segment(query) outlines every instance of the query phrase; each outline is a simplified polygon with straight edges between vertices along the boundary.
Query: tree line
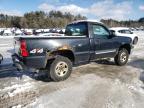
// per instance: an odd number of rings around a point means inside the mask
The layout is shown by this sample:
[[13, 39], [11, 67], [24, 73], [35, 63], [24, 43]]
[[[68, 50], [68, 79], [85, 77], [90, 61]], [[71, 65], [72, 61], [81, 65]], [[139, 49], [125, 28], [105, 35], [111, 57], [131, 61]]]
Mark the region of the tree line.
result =
[[[9, 27], [26, 28], [58, 28], [63, 28], [69, 23], [76, 20], [80, 20], [87, 19], [87, 17], [80, 15], [82, 14], [74, 15], [68, 12], [63, 13], [59, 11], [51, 11], [48, 13], [46, 13], [42, 11], [37, 11], [33, 12], [25, 13], [24, 16], [21, 17], [17, 16], [10, 16], [2, 14], [0, 14], [0, 27], [4, 27], [8, 28]], [[126, 27], [139, 27], [144, 26], [144, 18], [140, 18], [139, 20], [118, 21], [117, 20], [109, 19], [101, 19], [101, 21], [109, 27], [125, 26]]]
[[101, 19], [101, 23], [102, 22], [105, 24], [109, 27], [139, 27], [143, 26], [144, 28], [144, 18], [140, 18], [139, 20], [133, 20], [123, 21], [119, 21], [111, 19], [104, 20], [106, 19]]
[[17, 16], [10, 16], [2, 14], [0, 14], [0, 27], [9, 27], [26, 28], [38, 28], [36, 29], [41, 28], [62, 28], [69, 23], [75, 20], [81, 20], [86, 19], [86, 17], [79, 14], [77, 15], [72, 15], [71, 13], [67, 12], [63, 13], [59, 11], [51, 11], [48, 13], [46, 13], [42, 11], [34, 11], [36, 12], [25, 13], [24, 16], [21, 17]]

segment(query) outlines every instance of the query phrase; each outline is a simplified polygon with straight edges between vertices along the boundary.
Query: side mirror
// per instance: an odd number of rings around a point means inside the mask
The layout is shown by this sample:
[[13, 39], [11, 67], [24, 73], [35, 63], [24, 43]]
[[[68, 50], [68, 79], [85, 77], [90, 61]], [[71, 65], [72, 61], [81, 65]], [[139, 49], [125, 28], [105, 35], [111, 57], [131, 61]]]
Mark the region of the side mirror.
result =
[[111, 30], [110, 31], [110, 38], [116, 37], [115, 36], [115, 31]]
[[110, 30], [110, 34], [113, 35], [115, 35], [115, 31], [114, 30]]

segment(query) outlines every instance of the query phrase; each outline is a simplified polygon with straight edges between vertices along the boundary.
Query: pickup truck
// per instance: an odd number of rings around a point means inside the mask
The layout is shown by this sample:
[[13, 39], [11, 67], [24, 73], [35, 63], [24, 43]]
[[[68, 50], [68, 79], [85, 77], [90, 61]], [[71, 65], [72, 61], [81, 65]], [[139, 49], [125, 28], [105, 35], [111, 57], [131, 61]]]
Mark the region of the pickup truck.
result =
[[120, 66], [125, 65], [128, 61], [129, 56], [133, 47], [132, 43], [132, 39], [128, 37], [122, 37], [114, 36], [104, 24], [100, 22], [87, 20], [79, 20], [81, 21], [76, 21], [71, 23], [67, 25], [66, 29], [65, 34], [64, 36], [48, 36], [50, 37], [42, 36], [35, 36], [15, 37], [14, 41], [15, 52], [12, 56], [13, 61], [15, 65], [16, 66], [20, 69], [27, 67], [36, 69], [41, 70], [41, 69], [46, 70], [53, 81], [59, 81], [67, 79], [70, 75], [72, 71], [72, 67], [75, 66], [88, 63], [95, 60], [105, 58], [114, 58], [115, 63]]

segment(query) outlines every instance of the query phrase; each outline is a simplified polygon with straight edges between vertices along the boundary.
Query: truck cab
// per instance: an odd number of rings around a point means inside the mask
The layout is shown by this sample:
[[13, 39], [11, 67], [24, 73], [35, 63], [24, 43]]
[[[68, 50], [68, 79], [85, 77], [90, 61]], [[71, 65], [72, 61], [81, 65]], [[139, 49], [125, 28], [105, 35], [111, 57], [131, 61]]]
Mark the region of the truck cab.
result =
[[[118, 38], [113, 34], [110, 31], [103, 23], [97, 21], [89, 20], [83, 20], [79, 21], [76, 21], [68, 25], [67, 24], [65, 35], [72, 36], [82, 36], [88, 39], [89, 41], [88, 45], [84, 45], [85, 43], [80, 44], [78, 45], [82, 47], [80, 48], [84, 48], [81, 46], [86, 46], [85, 50], [86, 49], [89, 49], [86, 53], [84, 49], [83, 56], [79, 56], [82, 57], [83, 62], [88, 60], [85, 59], [89, 59], [91, 61], [102, 58], [106, 58], [109, 57], [109, 58], [113, 57], [117, 54], [120, 47], [121, 46], [126, 46], [128, 50], [129, 54], [131, 51], [131, 40], [132, 39], [128, 38], [126, 40], [126, 37], [122, 38]], [[88, 54], [89, 56], [89, 57], [87, 56]], [[130, 44], [126, 44], [129, 43], [130, 43]], [[85, 53], [85, 57], [84, 55]]]

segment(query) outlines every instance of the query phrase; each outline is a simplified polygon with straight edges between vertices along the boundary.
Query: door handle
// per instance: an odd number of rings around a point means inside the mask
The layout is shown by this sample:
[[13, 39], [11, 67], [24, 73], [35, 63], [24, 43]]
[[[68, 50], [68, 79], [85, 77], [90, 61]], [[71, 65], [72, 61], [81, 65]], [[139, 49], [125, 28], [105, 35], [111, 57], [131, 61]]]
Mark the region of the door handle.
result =
[[95, 40], [95, 44], [97, 44], [101, 42], [99, 40]]
[[82, 45], [83, 44], [78, 44], [78, 47], [81, 47]]

